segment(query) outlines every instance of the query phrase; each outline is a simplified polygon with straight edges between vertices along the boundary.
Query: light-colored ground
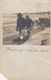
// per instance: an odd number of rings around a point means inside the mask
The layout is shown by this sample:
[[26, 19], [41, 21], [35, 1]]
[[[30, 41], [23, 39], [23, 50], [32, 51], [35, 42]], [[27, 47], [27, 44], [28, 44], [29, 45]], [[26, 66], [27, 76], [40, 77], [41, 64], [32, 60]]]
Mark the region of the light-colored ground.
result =
[[46, 43], [43, 45], [50, 45], [50, 28], [44, 28], [46, 29], [42, 31], [32, 35], [29, 40], [24, 43], [25, 46], [25, 44], [30, 45], [40, 45], [42, 40], [46, 40]]
[[[33, 30], [31, 31], [31, 37], [25, 43], [23, 43], [23, 45], [41, 45], [42, 42], [42, 40], [46, 40], [46, 43], [44, 45], [50, 45], [50, 28], [45, 28], [45, 30], [38, 29], [36, 26], [34, 27]], [[18, 41], [15, 42], [14, 39], [17, 39], [19, 37], [19, 34], [16, 32], [16, 28], [15, 27], [11, 27], [10, 30], [12, 30], [12, 32], [9, 31], [9, 30], [6, 30], [6, 32], [5, 32], [5, 37], [3, 38], [3, 43], [4, 45], [18, 45]], [[12, 29], [13, 28], [13, 29]], [[8, 31], [8, 32], [7, 31]], [[14, 32], [13, 32], [14, 31]], [[8, 33], [9, 32], [9, 33]]]

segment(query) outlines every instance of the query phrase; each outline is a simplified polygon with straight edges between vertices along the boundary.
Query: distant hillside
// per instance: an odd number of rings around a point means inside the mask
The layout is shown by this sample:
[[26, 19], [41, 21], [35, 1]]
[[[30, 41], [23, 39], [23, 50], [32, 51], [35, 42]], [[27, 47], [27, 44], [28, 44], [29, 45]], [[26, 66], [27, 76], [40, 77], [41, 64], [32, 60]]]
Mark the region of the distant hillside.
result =
[[[40, 13], [22, 13], [23, 17], [26, 17], [24, 16], [29, 15], [32, 20], [38, 20], [40, 18], [50, 18], [50, 12], [42, 12]], [[19, 13], [13, 13], [9, 14], [3, 13], [3, 22], [4, 24], [9, 23], [16, 23], [17, 19], [17, 14]]]

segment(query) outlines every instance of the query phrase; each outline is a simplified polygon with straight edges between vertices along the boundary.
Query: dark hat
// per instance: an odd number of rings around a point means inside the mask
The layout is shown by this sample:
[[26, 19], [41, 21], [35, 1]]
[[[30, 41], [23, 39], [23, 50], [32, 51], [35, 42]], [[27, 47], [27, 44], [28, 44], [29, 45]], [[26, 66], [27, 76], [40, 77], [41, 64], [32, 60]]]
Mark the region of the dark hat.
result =
[[26, 14], [26, 18], [29, 18], [28, 14], [27, 16]]
[[18, 13], [17, 16], [20, 17], [23, 15], [20, 13]]

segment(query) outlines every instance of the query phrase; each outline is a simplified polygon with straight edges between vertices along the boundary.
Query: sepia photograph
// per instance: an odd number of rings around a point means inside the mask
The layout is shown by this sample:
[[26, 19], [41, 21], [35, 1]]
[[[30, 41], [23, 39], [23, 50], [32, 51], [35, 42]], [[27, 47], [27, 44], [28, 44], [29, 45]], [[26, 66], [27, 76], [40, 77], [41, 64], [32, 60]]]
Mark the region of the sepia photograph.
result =
[[42, 12], [30, 13], [26, 12], [28, 13], [23, 13], [19, 12], [21, 13], [3, 13], [3, 45], [50, 45], [50, 12]]
[[51, 80], [51, 27], [50, 23], [51, 19], [51, 0], [43, 0], [45, 1], [41, 0], [0, 0], [0, 24], [1, 22], [0, 27], [0, 80]]

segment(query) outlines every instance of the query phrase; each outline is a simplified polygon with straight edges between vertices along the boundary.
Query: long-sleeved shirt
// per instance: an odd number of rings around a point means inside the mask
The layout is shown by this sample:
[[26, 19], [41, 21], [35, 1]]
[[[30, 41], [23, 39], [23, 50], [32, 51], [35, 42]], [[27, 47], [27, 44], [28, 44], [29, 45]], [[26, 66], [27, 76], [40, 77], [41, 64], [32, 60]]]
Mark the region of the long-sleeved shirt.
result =
[[30, 19], [26, 19], [26, 25], [29, 29], [33, 23], [34, 24], [32, 20]]
[[23, 17], [17, 19], [17, 28], [19, 28], [19, 30], [24, 29], [26, 25], [26, 21], [25, 18], [21, 18]]

